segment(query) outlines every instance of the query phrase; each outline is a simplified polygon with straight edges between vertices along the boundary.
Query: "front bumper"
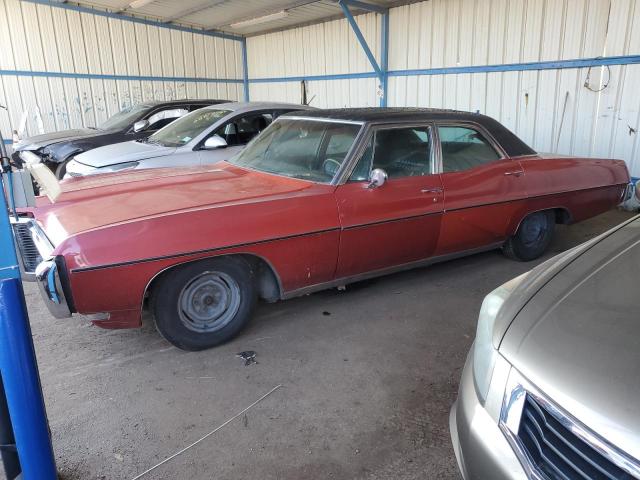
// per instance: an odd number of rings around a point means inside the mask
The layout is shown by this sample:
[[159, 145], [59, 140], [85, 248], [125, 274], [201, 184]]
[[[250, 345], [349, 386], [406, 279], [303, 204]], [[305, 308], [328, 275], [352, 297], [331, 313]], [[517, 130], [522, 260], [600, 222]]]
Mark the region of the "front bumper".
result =
[[459, 468], [465, 480], [527, 480], [527, 476], [513, 450], [498, 425], [497, 421], [485, 409], [477, 395], [473, 377], [473, 355], [469, 354], [464, 368], [460, 384], [458, 397], [451, 410], [450, 417], [450, 429], [453, 445]]
[[62, 277], [60, 273], [64, 268], [62, 257], [57, 257], [50, 260], [45, 260], [38, 265], [35, 276], [42, 297], [48, 309], [53, 316], [58, 319], [67, 318], [71, 316], [72, 312], [63, 283]]
[[14, 240], [20, 266], [22, 279], [26, 281], [33, 281], [37, 282], [40, 292], [51, 314], [56, 318], [63, 318], [70, 317], [73, 310], [72, 302], [67, 280], [64, 258], [60, 256], [56, 257], [52, 256], [54, 248], [36, 221], [27, 217], [19, 217], [17, 221], [11, 217], [11, 224], [14, 236]]

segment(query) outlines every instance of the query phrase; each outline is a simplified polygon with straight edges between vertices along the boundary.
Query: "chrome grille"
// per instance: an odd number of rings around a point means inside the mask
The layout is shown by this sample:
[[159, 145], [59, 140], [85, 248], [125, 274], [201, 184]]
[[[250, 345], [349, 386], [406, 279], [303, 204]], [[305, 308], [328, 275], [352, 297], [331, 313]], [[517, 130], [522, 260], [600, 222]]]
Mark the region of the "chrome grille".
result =
[[33, 239], [30, 228], [31, 228], [31, 223], [12, 223], [16, 243], [21, 257], [24, 270], [28, 273], [33, 273], [39, 263], [43, 260]]
[[536, 401], [531, 395], [527, 395], [524, 402], [520, 426], [517, 435], [533, 464], [549, 479], [574, 480], [631, 480], [635, 478], [623, 470], [567, 428], [557, 419], [541, 404]]

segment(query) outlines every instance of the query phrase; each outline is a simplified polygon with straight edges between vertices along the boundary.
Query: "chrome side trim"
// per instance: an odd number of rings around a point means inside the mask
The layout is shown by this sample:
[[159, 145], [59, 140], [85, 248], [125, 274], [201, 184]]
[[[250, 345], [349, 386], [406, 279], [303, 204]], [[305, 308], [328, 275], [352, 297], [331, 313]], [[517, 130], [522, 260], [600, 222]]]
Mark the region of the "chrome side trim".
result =
[[640, 478], [640, 462], [591, 430], [570, 414], [554, 403], [514, 369], [512, 369], [506, 388], [500, 415], [499, 426], [514, 450], [529, 478], [533, 480], [550, 480], [536, 466], [524, 447], [518, 436], [525, 398], [529, 395], [542, 406], [558, 421], [586, 444], [623, 470], [636, 478]]
[[286, 292], [281, 296], [283, 300], [306, 295], [314, 292], [341, 286], [377, 277], [400, 272], [416, 268], [423, 267], [442, 262], [466, 256], [485, 252], [501, 248], [504, 242], [500, 241], [490, 245], [453, 253], [441, 255], [399, 265], [376, 270], [334, 280], [309, 286]]

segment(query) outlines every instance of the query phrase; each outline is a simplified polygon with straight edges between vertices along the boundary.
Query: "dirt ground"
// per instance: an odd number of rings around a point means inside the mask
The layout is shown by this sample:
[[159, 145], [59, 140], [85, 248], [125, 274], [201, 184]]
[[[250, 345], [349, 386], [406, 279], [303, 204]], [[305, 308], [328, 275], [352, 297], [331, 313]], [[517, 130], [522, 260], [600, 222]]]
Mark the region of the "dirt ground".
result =
[[[535, 263], [519, 263], [506, 259], [498, 252], [486, 253], [350, 286], [343, 292], [332, 290], [289, 301], [260, 306], [252, 323], [237, 339], [221, 347], [200, 353], [187, 353], [171, 347], [156, 332], [148, 317], [142, 329], [113, 331], [97, 329], [81, 316], [56, 321], [48, 314], [33, 284], [25, 287], [58, 468], [64, 480], [130, 479], [216, 428], [278, 385], [282, 386], [246, 413], [195, 446], [142, 478], [146, 479], [459, 479], [448, 430], [448, 412], [456, 396], [460, 371], [474, 336], [477, 314], [483, 297], [494, 288], [551, 256], [602, 232], [631, 216], [627, 213], [614, 211], [580, 224], [559, 227], [550, 253]], [[257, 364], [247, 365], [235, 354], [250, 350], [257, 352]]]

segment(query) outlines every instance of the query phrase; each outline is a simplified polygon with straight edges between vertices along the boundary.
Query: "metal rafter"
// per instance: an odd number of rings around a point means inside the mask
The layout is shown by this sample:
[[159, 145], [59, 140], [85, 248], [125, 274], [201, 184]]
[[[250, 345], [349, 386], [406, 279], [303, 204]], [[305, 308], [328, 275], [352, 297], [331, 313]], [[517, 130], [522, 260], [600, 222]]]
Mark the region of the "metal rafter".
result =
[[338, 3], [343, 3], [358, 9], [377, 13], [384, 14], [388, 13], [388, 8], [358, 0], [341, 0], [343, 1], [338, 0]]
[[202, 11], [222, 4], [227, 2], [229, 0], [222, 0], [214, 1], [208, 0], [193, 7], [185, 10], [180, 11], [173, 15], [168, 17], [163, 18], [163, 22], [170, 23], [179, 19]]
[[208, 29], [214, 29], [249, 20], [259, 17], [267, 16], [273, 14], [283, 11], [287, 11], [307, 5], [320, 2], [322, 0], [299, 0], [283, 5], [278, 8], [273, 8], [266, 10], [255, 10], [250, 13], [246, 13], [241, 16], [229, 19], [222, 23], [218, 23], [205, 27]]

